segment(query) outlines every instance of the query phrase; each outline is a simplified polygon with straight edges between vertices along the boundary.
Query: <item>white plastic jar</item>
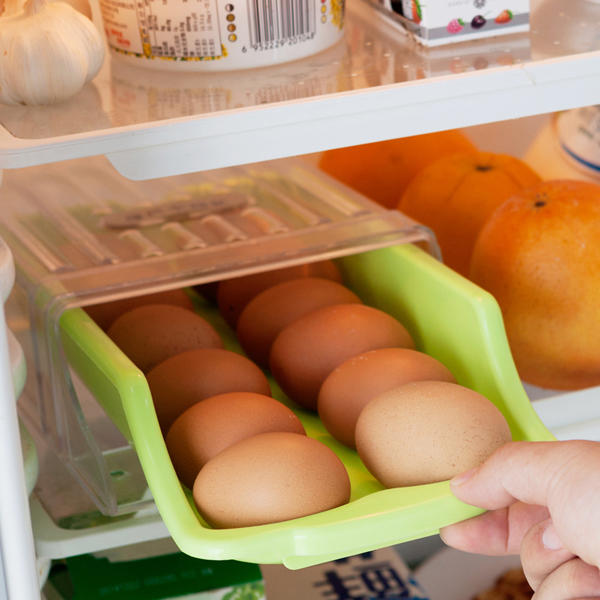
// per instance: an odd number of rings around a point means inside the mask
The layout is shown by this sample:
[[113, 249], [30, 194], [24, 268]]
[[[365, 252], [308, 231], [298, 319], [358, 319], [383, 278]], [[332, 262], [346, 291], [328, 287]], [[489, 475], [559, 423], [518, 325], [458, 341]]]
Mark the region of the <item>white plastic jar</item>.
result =
[[524, 158], [527, 163], [538, 172], [543, 179], [558, 179], [562, 178], [587, 180], [591, 182], [600, 183], [600, 104], [576, 109], [564, 111], [554, 115], [545, 127], [541, 130], [528, 149]]
[[344, 21], [344, 0], [99, 0], [108, 44], [114, 56], [143, 67], [184, 71], [222, 71], [267, 66], [302, 58], [330, 47], [342, 38]]

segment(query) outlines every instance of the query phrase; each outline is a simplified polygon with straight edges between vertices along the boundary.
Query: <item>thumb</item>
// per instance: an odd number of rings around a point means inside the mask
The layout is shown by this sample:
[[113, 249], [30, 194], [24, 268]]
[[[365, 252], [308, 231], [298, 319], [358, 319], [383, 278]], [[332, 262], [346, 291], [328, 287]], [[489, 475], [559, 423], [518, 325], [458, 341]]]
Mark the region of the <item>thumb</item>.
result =
[[491, 510], [507, 507], [518, 500], [530, 504], [552, 507], [557, 495], [564, 493], [565, 487], [575, 483], [574, 479], [581, 475], [581, 468], [572, 470], [575, 463], [589, 463], [589, 459], [579, 460], [581, 456], [593, 455], [595, 465], [600, 464], [600, 444], [582, 441], [569, 441], [565, 442], [511, 442], [501, 447], [494, 453], [479, 467], [455, 477], [450, 483], [453, 494], [465, 503]]
[[[493, 511], [485, 514], [485, 519], [476, 518], [447, 528], [443, 533], [448, 544], [463, 547], [478, 547], [473, 541], [485, 533], [483, 542], [489, 546], [490, 539], [496, 540], [494, 548], [504, 545], [506, 549], [512, 550], [512, 542], [522, 538], [522, 525], [530, 520], [535, 506], [546, 509], [564, 548], [591, 565], [600, 566], [600, 541], [597, 533], [600, 529], [600, 476], [600, 443], [584, 441], [554, 442], [512, 442], [500, 448], [475, 470], [456, 477], [451, 483], [452, 492], [464, 502]], [[520, 506], [531, 507], [525, 513], [527, 520], [514, 510]], [[498, 524], [506, 526], [502, 531]]]

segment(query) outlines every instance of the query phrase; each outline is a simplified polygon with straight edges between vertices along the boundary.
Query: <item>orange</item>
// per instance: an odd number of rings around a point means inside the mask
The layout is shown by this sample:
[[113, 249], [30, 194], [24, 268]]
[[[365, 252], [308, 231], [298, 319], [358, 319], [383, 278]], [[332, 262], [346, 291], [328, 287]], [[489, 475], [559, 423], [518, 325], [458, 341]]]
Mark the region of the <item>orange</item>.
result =
[[540, 178], [530, 167], [520, 160], [508, 155], [483, 152], [472, 152], [449, 155], [436, 161], [421, 171], [410, 183], [399, 204], [399, 209], [409, 216], [431, 228], [436, 235], [445, 264], [467, 277], [472, 249], [479, 232], [489, 216], [501, 203], [523, 188], [539, 183]]
[[495, 296], [502, 310], [509, 342], [521, 379], [538, 386], [555, 389], [576, 389], [600, 384], [600, 185], [579, 181], [546, 181], [515, 195], [494, 212], [481, 232], [474, 249], [470, 273], [471, 279]]
[[331, 150], [323, 153], [318, 164], [321, 169], [354, 189], [387, 208], [396, 208], [398, 201], [411, 179], [424, 167], [439, 158], [450, 153], [475, 151], [475, 146], [459, 131], [451, 130]]

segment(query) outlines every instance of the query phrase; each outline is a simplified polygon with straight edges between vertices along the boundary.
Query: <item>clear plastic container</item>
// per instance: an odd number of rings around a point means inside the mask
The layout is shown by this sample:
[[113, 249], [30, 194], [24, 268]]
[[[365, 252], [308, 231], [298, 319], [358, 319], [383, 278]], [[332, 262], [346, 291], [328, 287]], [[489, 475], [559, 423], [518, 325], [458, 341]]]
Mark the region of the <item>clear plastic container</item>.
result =
[[115, 59], [121, 59], [145, 68], [185, 71], [212, 71], [235, 70], [267, 66], [299, 59], [324, 50], [342, 39], [344, 22], [344, 0], [277, 0], [267, 3], [254, 0], [239, 2], [232, 0], [148, 0], [142, 3], [124, 3], [117, 0], [99, 0], [108, 44]]
[[[0, 217], [0, 229], [12, 248], [18, 270], [17, 285], [10, 302], [12, 326], [30, 362], [30, 376], [21, 406], [23, 416], [37, 440], [43, 440], [64, 462], [103, 515], [121, 515], [149, 506], [153, 501], [135, 450], [66, 359], [59, 322], [64, 312], [92, 304], [169, 289], [185, 287], [257, 271], [320, 260], [394, 244], [418, 242], [435, 254], [438, 250], [430, 232], [399, 213], [388, 212], [303, 163], [291, 161], [134, 183], [118, 175], [104, 157], [7, 172], [2, 191], [6, 208]], [[62, 522], [78, 523], [61, 514]]]

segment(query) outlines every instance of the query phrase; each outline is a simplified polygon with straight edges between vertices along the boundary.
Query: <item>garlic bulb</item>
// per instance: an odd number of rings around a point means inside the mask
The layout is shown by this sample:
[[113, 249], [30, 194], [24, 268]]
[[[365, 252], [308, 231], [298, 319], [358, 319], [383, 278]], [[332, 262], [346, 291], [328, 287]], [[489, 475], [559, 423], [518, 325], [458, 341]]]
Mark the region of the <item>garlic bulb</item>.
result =
[[89, 0], [64, 0], [79, 12], [87, 17], [92, 21], [92, 11]]
[[[21, 0], [0, 0], [0, 16], [9, 16], [15, 14], [21, 10], [25, 2]], [[93, 20], [92, 8], [91, 8], [89, 0], [48, 0], [51, 1], [64, 1], [91, 20]]]
[[99, 32], [90, 20], [64, 2], [47, 2], [43, 0], [28, 0], [19, 14], [11, 14], [7, 2], [5, 14], [0, 20], [0, 102], [11, 104], [49, 104], [61, 101], [72, 96], [97, 74], [104, 60], [104, 44]]
[[20, 0], [0, 0], [0, 15], [9, 16], [13, 15], [20, 11]]

